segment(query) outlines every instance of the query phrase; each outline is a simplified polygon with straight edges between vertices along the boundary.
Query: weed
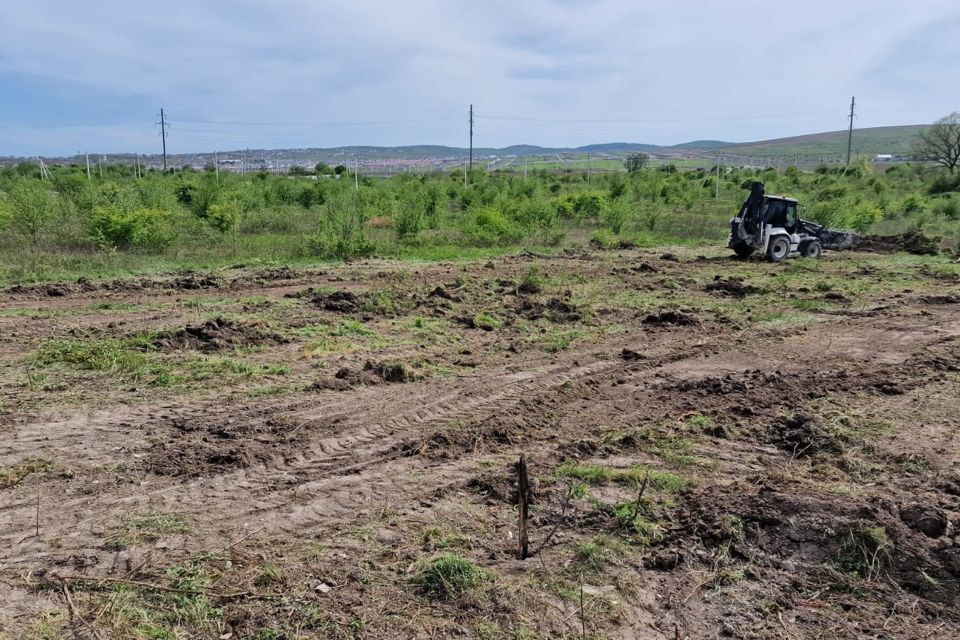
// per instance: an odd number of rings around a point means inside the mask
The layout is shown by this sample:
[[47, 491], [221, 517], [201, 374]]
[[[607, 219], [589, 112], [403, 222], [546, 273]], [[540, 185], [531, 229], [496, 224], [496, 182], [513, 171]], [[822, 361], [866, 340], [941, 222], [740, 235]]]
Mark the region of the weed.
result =
[[624, 553], [623, 545], [614, 538], [607, 536], [598, 536], [588, 542], [577, 544], [574, 549], [574, 561], [576, 570], [598, 573], [602, 571], [609, 562]]
[[65, 614], [59, 611], [47, 611], [40, 614], [31, 622], [22, 636], [22, 640], [58, 640], [65, 637], [65, 633], [67, 629], [67, 620]]
[[715, 424], [712, 418], [704, 415], [696, 414], [697, 415], [687, 416], [684, 420], [685, 424], [701, 432], [709, 432], [715, 428]]
[[82, 340], [51, 340], [40, 347], [34, 357], [34, 362], [42, 367], [57, 364], [67, 364], [82, 370], [99, 371], [137, 375], [145, 373], [150, 363], [148, 352], [155, 350], [151, 338], [145, 334], [138, 336], [120, 339]]
[[181, 515], [158, 511], [147, 511], [147, 512], [128, 515], [122, 518], [119, 528], [107, 539], [113, 548], [124, 548], [137, 544], [154, 542], [166, 536], [190, 532], [185, 520]]
[[54, 467], [52, 461], [41, 459], [31, 459], [10, 467], [0, 467], [0, 489], [6, 489], [14, 486], [20, 483], [28, 476], [35, 473], [42, 473], [52, 471]]
[[445, 555], [434, 559], [421, 569], [415, 580], [415, 584], [421, 593], [431, 598], [448, 600], [458, 598], [467, 592], [478, 586], [490, 576], [489, 572], [477, 566], [472, 562], [457, 555]]
[[890, 564], [893, 546], [884, 527], [878, 526], [848, 527], [842, 534], [841, 545], [835, 561], [836, 566], [842, 571], [855, 574], [866, 579], [871, 580], [879, 576]]
[[483, 330], [490, 331], [498, 329], [503, 326], [503, 320], [493, 314], [485, 312], [482, 312], [475, 315], [472, 320], [475, 327]]
[[564, 464], [557, 468], [556, 473], [561, 476], [576, 478], [590, 484], [599, 484], [616, 483], [635, 484], [642, 481], [647, 477], [649, 486], [655, 489], [670, 493], [677, 493], [688, 486], [689, 481], [682, 477], [673, 473], [654, 470], [645, 465], [639, 465], [626, 469], [614, 469], [595, 464]]
[[613, 511], [618, 523], [619, 529], [632, 537], [634, 541], [643, 546], [649, 546], [662, 540], [664, 535], [663, 525], [644, 514], [637, 512], [636, 502], [627, 502], [615, 505]]

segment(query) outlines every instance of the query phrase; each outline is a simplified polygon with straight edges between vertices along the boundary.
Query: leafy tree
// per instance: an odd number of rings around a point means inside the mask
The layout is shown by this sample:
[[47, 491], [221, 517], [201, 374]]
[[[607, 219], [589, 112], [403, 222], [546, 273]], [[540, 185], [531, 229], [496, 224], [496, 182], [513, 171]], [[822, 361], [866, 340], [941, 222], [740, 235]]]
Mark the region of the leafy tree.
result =
[[952, 173], [960, 166], [960, 112], [955, 112], [937, 121], [920, 133], [920, 139], [914, 148], [914, 155], [917, 159], [936, 163], [946, 168]]
[[330, 167], [327, 163], [319, 162], [315, 167], [314, 171], [316, 175], [329, 175], [334, 173], [334, 169]]
[[338, 164], [334, 169], [334, 173], [339, 176], [343, 174], [347, 171], [347, 167], [342, 164]]
[[628, 173], [636, 173], [643, 169], [647, 164], [649, 160], [649, 155], [645, 153], [635, 153], [627, 156], [624, 163]]

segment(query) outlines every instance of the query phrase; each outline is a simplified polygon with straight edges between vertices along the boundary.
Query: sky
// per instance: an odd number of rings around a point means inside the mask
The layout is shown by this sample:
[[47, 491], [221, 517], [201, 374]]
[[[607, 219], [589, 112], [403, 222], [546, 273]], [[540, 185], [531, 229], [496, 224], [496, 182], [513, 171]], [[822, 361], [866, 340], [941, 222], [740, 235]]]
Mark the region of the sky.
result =
[[569, 146], [608, 142], [672, 144], [698, 139], [749, 141], [846, 128], [851, 96], [857, 97], [856, 127], [926, 123], [960, 109], [960, 6], [957, 0], [728, 0], [724, 2], [620, 0], [335, 0], [167, 0], [150, 3], [109, 0], [4, 0], [0, 31], [0, 156], [68, 155], [77, 153], [160, 152], [157, 123], [161, 106], [170, 122], [168, 152], [175, 153], [252, 148], [298, 148], [355, 145], [468, 144], [467, 106], [475, 108], [475, 146], [486, 147], [526, 144]]

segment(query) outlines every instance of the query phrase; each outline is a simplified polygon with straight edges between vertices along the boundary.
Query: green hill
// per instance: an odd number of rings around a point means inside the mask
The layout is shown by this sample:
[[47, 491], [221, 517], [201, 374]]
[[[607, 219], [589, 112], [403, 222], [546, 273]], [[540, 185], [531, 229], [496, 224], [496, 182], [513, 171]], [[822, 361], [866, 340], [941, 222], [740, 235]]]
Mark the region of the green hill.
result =
[[[719, 146], [714, 148], [730, 154], [765, 156], [818, 155], [846, 155], [848, 131], [843, 130], [754, 142]], [[853, 153], [872, 156], [879, 154], [908, 155], [921, 130], [930, 125], [905, 125], [896, 126], [854, 129], [853, 136]]]

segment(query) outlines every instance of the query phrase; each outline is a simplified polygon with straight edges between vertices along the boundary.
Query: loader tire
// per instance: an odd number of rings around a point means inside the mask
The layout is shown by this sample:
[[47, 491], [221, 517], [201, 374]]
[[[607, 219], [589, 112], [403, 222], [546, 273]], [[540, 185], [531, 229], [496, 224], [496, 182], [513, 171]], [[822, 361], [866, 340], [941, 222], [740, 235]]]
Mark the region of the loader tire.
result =
[[801, 254], [803, 257], [816, 259], [820, 257], [822, 253], [822, 246], [820, 242], [816, 240], [812, 240], [801, 245], [800, 250]]
[[772, 262], [778, 263], [784, 261], [788, 256], [790, 252], [790, 244], [788, 236], [780, 235], [770, 239], [767, 251], [767, 258]]
[[733, 249], [737, 256], [742, 259], [746, 259], [750, 257], [755, 251], [755, 247], [752, 246], [745, 243], [739, 243], [735, 245], [734, 244]]

